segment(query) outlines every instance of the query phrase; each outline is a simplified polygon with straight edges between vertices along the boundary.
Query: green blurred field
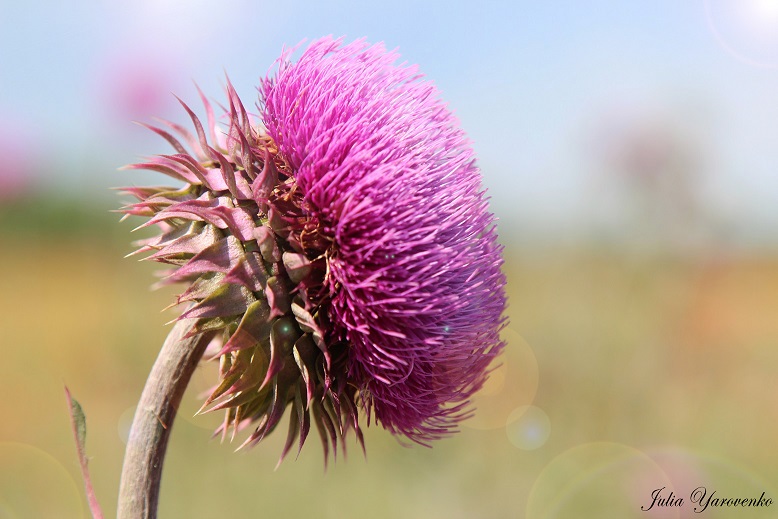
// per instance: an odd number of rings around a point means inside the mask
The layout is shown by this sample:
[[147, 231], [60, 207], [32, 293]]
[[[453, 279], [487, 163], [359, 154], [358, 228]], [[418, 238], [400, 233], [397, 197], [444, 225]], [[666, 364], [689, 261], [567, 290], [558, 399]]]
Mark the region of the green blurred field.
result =
[[[639, 511], [653, 489], [668, 485], [684, 496], [699, 484], [738, 497], [766, 492], [778, 500], [778, 375], [778, 257], [720, 252], [692, 259], [665, 254], [638, 255], [587, 248], [519, 248], [506, 244], [511, 320], [504, 362], [478, 400], [479, 412], [460, 434], [429, 449], [403, 446], [376, 426], [366, 429], [367, 461], [354, 443], [346, 462], [341, 457], [324, 472], [318, 438], [312, 435], [297, 462], [292, 458], [273, 471], [284, 438], [277, 434], [252, 451], [233, 454], [233, 446], [208, 440], [218, 417], [191, 417], [198, 406], [197, 395], [212, 383], [209, 365], [197, 372], [174, 430], [163, 480], [160, 517], [183, 517], [562, 518], [689, 517], [668, 510], [656, 515]], [[88, 518], [68, 423], [63, 384], [81, 401], [88, 419], [87, 447], [97, 494], [109, 517], [113, 515], [124, 445], [121, 438], [173, 313], [159, 311], [172, 301], [174, 290], [148, 291], [156, 266], [121, 257], [130, 251], [129, 223], [118, 225], [109, 217], [92, 221], [93, 208], [74, 209], [63, 203], [40, 216], [5, 206], [0, 213], [0, 339], [2, 358], [0, 362], [0, 518]], [[767, 510], [707, 510], [705, 517], [771, 517], [777, 504]], [[515, 409], [533, 405], [525, 415]]]

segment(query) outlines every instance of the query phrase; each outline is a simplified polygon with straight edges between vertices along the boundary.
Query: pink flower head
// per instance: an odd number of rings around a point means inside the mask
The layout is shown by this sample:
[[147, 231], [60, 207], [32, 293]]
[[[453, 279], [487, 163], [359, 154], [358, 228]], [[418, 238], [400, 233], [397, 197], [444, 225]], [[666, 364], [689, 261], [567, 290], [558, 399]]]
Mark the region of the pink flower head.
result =
[[394, 65], [398, 56], [378, 45], [325, 38], [310, 45], [295, 63], [282, 54], [276, 73], [260, 83], [260, 124], [250, 120], [230, 85], [227, 137], [219, 139], [209, 103], [206, 129], [190, 111], [198, 137], [170, 124], [189, 142], [193, 155], [169, 133], [153, 127], [177, 149], [177, 155], [162, 156], [132, 167], [159, 170], [187, 182], [185, 189], [127, 189], [141, 201], [124, 209], [128, 213], [148, 216], [164, 230], [161, 236], [144, 243], [141, 250], [154, 250], [153, 258], [174, 265], [168, 281], [190, 281], [190, 287], [177, 301], [191, 305], [180, 317], [201, 319], [200, 331], [221, 337], [222, 381], [205, 404], [228, 411], [223, 430], [257, 424], [247, 443], [256, 443], [277, 425], [287, 405], [291, 408], [290, 431], [284, 455], [298, 435], [302, 447], [312, 414], [325, 446], [353, 428], [361, 442], [356, 408], [360, 406], [390, 431], [422, 444], [455, 431], [457, 423], [470, 414], [469, 398], [485, 381], [489, 364], [504, 346], [499, 337], [505, 305], [501, 252], [470, 144], [432, 85], [412, 67]]
[[398, 55], [360, 41], [342, 47], [340, 40], [322, 39], [309, 47], [296, 64], [283, 60], [276, 75], [262, 83], [263, 118], [268, 133], [291, 166], [298, 186], [309, 205], [309, 216], [317, 221], [332, 241], [329, 280], [331, 337], [349, 343], [349, 375], [383, 427], [417, 440], [432, 439], [448, 432], [466, 410], [466, 400], [484, 381], [486, 367], [501, 348], [498, 332], [505, 301], [501, 251], [496, 239], [493, 216], [489, 214], [472, 148], [431, 82], [424, 81], [415, 67], [395, 66]]

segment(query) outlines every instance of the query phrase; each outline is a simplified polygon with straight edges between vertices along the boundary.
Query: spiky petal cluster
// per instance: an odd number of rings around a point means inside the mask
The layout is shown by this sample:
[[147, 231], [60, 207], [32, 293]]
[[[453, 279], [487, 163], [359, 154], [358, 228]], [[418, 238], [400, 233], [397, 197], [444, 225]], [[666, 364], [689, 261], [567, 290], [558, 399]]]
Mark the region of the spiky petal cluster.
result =
[[[217, 127], [210, 104], [202, 97], [207, 112], [207, 131], [193, 112], [183, 103], [194, 124], [196, 136], [179, 125], [163, 121], [182, 137], [192, 153], [174, 135], [158, 127], [147, 126], [167, 140], [178, 153], [158, 156], [127, 168], [158, 171], [185, 183], [184, 188], [123, 188], [124, 192], [134, 195], [139, 201], [122, 209], [126, 214], [150, 217], [141, 227], [157, 225], [162, 232], [156, 237], [138, 242], [138, 252], [154, 252], [147, 258], [171, 265], [161, 283], [189, 283], [187, 290], [177, 297], [176, 303], [188, 306], [178, 319], [197, 319], [195, 333], [211, 333], [219, 340], [220, 380], [202, 409], [226, 410], [224, 423], [217, 432], [224, 437], [254, 423], [255, 428], [242, 445], [255, 445], [278, 425], [287, 407], [291, 407], [288, 437], [280, 459], [288, 453], [297, 437], [301, 449], [313, 420], [321, 435], [326, 457], [330, 442], [336, 453], [337, 439], [353, 428], [361, 444], [362, 436], [357, 420], [356, 388], [347, 384], [347, 353], [343, 344], [326, 342], [320, 325], [326, 322], [322, 290], [327, 261], [318, 254], [307, 256], [300, 242], [288, 239], [288, 219], [301, 212], [290, 186], [295, 182], [271, 141], [253, 125], [233, 88], [228, 84], [229, 109], [227, 133]], [[307, 228], [303, 218], [298, 229]]]
[[287, 406], [291, 407], [290, 427], [282, 459], [298, 436], [300, 449], [314, 418], [326, 451], [353, 428], [361, 444], [357, 405], [392, 432], [422, 443], [449, 434], [469, 412], [468, 399], [485, 381], [488, 365], [504, 346], [499, 337], [505, 301], [500, 249], [469, 144], [432, 84], [423, 80], [414, 67], [395, 66], [397, 55], [359, 41], [349, 45], [327, 38], [314, 42], [294, 64], [283, 54], [275, 75], [263, 80], [260, 89], [261, 122], [253, 124], [230, 84], [226, 130], [217, 127], [209, 102], [203, 97], [207, 115], [206, 128], [187, 106], [197, 134], [167, 122], [189, 147], [162, 128], [149, 127], [172, 144], [177, 154], [159, 156], [130, 168], [156, 170], [186, 183], [183, 188], [126, 188], [140, 201], [123, 208], [127, 214], [146, 216], [163, 231], [141, 245], [140, 251], [152, 251], [150, 258], [173, 266], [164, 281], [190, 283], [176, 303], [189, 305], [180, 318], [198, 320], [198, 330], [220, 335], [221, 380], [203, 407], [228, 410], [221, 434], [256, 424], [245, 444], [255, 444], [277, 426]]

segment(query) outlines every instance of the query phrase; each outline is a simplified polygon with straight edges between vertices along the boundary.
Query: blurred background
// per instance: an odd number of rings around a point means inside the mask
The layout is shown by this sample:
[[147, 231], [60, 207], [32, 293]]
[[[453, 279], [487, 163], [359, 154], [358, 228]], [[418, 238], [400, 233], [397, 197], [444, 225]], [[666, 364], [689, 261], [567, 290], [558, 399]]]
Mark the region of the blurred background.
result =
[[[249, 107], [257, 84], [284, 47], [329, 34], [384, 42], [433, 79], [474, 143], [506, 250], [510, 323], [503, 361], [477, 399], [478, 412], [457, 436], [429, 448], [405, 447], [376, 426], [366, 430], [367, 461], [355, 447], [324, 472], [320, 447], [311, 439], [300, 457], [272, 471], [284, 439], [278, 434], [247, 454], [208, 439], [218, 416], [192, 417], [200, 394], [213, 383], [213, 365], [204, 365], [196, 374], [173, 433], [163, 480], [160, 514], [165, 517], [561, 518], [694, 517], [688, 494], [701, 485], [723, 497], [778, 496], [778, 266], [778, 0], [479, 2], [251, 2], [247, 0], [27, 1], [0, 0], [0, 435], [0, 518], [88, 518], [63, 392], [66, 383], [85, 409], [88, 423], [87, 449], [97, 494], [109, 517], [113, 515], [127, 429], [143, 384], [173, 315], [159, 312], [172, 301], [175, 290], [149, 291], [155, 266], [127, 258], [134, 225], [109, 212], [122, 202], [108, 187], [168, 183], [152, 173], [118, 172], [117, 167], [166, 150], [165, 143], [133, 123], [159, 117], [187, 121], [171, 92], [197, 106], [196, 82], [212, 100], [221, 101], [226, 72]], [[686, 499], [685, 507], [640, 512], [660, 486]], [[769, 517], [770, 509], [706, 510], [707, 517]]]

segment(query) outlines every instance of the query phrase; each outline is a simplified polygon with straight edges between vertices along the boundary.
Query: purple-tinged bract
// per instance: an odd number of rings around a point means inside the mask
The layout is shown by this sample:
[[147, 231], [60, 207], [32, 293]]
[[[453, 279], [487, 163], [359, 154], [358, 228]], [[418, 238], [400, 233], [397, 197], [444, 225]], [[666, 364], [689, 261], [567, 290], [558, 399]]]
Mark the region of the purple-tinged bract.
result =
[[220, 343], [221, 380], [203, 407], [227, 410], [222, 434], [254, 424], [255, 430], [244, 443], [256, 444], [277, 426], [286, 408], [290, 407], [290, 428], [282, 459], [298, 436], [300, 449], [314, 420], [326, 451], [353, 428], [361, 443], [357, 406], [394, 433], [424, 444], [454, 431], [458, 422], [470, 414], [469, 398], [485, 381], [488, 366], [504, 346], [499, 337], [505, 305], [501, 252], [470, 144], [432, 85], [412, 67], [395, 64], [398, 55], [360, 41], [347, 45], [327, 37], [312, 44], [295, 63], [284, 53], [275, 72], [260, 85], [260, 121], [251, 120], [230, 84], [226, 129], [216, 124], [209, 102], [204, 100], [208, 119], [205, 127], [186, 105], [197, 135], [166, 122], [190, 148], [163, 129], [150, 127], [173, 145], [177, 154], [158, 156], [131, 168], [160, 171], [186, 183], [183, 188], [126, 188], [140, 201], [125, 208], [125, 213], [149, 217], [162, 231], [159, 236], [143, 242], [140, 250], [173, 267], [165, 281], [190, 283], [176, 303], [189, 305], [180, 318], [198, 319], [198, 331], [215, 334]]

